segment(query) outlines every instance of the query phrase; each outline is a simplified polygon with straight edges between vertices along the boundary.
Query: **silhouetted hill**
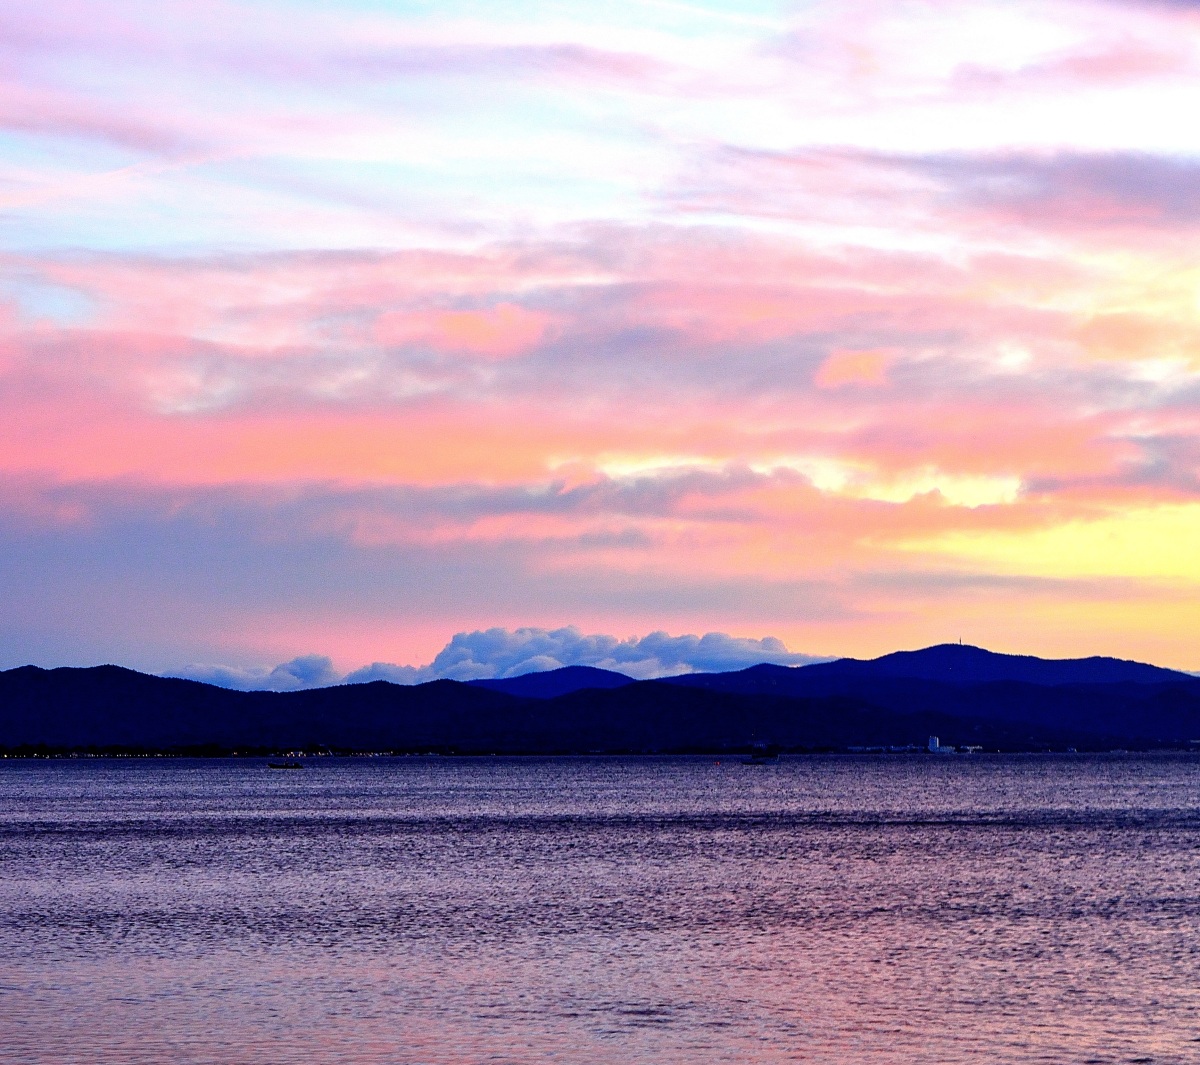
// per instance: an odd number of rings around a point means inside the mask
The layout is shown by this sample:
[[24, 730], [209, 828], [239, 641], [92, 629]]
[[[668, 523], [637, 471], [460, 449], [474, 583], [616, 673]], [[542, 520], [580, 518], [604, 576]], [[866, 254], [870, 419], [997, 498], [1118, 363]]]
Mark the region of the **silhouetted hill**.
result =
[[[947, 713], [937, 706], [922, 705], [891, 712], [860, 698], [840, 696], [797, 698], [719, 692], [648, 681], [613, 690], [583, 690], [543, 703], [550, 711], [544, 724], [558, 749], [585, 751], [618, 750], [720, 752], [744, 750], [755, 744], [775, 745], [787, 750], [843, 750], [853, 746], [925, 746], [929, 734], [940, 735], [945, 743], [976, 744], [991, 750], [1035, 750], [1050, 748], [1111, 749], [1125, 742], [1114, 736], [1083, 730], [1069, 731], [1021, 721], [987, 720]], [[1196, 716], [1200, 721], [1200, 698]]]
[[622, 673], [593, 667], [575, 665], [547, 671], [530, 673], [510, 678], [473, 680], [467, 683], [471, 686], [485, 688], [524, 698], [552, 698], [585, 689], [609, 689], [621, 687], [634, 683], [633, 679]]
[[114, 748], [165, 750], [209, 746], [225, 749], [307, 747], [432, 749], [459, 733], [482, 743], [505, 734], [510, 713], [518, 711], [523, 703], [505, 695], [443, 680], [411, 688], [382, 682], [288, 693], [233, 691], [193, 681], [151, 676], [114, 666], [44, 670], [29, 666], [0, 673], [0, 747], [8, 749], [38, 745], [63, 749]]
[[945, 644], [914, 651], [892, 653], [873, 660], [845, 659], [796, 667], [762, 664], [736, 672], [709, 674], [687, 674], [666, 679], [668, 683], [732, 692], [810, 695], [844, 690], [850, 681], [921, 680], [964, 686], [1013, 681], [1038, 686], [1187, 683], [1197, 680], [1192, 675], [1146, 664], [1105, 657], [1059, 660], [1000, 654], [967, 645]]
[[914, 651], [895, 652], [873, 660], [844, 659], [805, 667], [819, 674], [932, 680], [958, 684], [977, 684], [1006, 681], [1043, 685], [1136, 683], [1141, 684], [1167, 683], [1194, 679], [1188, 674], [1137, 662], [1099, 656], [1080, 659], [1051, 660], [1028, 656], [1000, 654], [969, 645], [944, 644]]
[[[581, 667], [484, 684], [441, 681], [409, 687], [379, 681], [289, 693], [233, 691], [189, 680], [154, 677], [113, 666], [47, 670], [27, 666], [0, 673], [0, 749], [184, 751], [318, 749], [482, 753], [561, 753], [665, 751], [728, 752], [767, 742], [792, 750], [921, 745], [934, 733], [945, 743], [1004, 750], [1140, 748], [1200, 744], [1200, 679], [1110, 658], [1052, 662], [950, 645], [863, 662], [852, 660], [794, 668], [763, 665], [739, 672], [635, 682], [621, 675]], [[521, 695], [510, 690], [515, 681], [525, 682]]]

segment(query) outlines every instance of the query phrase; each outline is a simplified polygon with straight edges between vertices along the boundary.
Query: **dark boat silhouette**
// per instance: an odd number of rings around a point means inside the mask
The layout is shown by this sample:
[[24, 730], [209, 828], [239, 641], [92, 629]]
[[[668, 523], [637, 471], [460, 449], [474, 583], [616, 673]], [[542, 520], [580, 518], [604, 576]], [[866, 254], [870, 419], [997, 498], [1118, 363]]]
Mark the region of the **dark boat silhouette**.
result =
[[774, 745], [757, 744], [752, 747], [748, 757], [743, 758], [742, 765], [749, 766], [757, 766], [778, 764], [781, 751], [779, 747]]
[[299, 770], [304, 768], [303, 763], [295, 761], [290, 761], [286, 762], [267, 762], [268, 769], [285, 770]]

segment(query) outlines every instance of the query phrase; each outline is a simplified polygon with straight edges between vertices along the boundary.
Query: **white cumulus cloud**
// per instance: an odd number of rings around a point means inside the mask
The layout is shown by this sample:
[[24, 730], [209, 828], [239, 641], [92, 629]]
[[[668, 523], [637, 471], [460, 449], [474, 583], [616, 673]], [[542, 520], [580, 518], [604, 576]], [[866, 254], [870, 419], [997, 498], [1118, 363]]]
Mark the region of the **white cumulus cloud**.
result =
[[274, 667], [252, 667], [242, 668], [219, 665], [195, 664], [168, 675], [200, 681], [222, 687], [243, 690], [290, 691], [342, 683], [342, 675], [335, 670], [329, 657], [313, 654], [298, 657]]
[[759, 664], [802, 665], [823, 659], [791, 651], [776, 637], [748, 638], [719, 633], [673, 636], [661, 631], [625, 639], [603, 634], [585, 634], [573, 626], [551, 630], [529, 627], [512, 630], [496, 628], [456, 634], [429, 664], [420, 667], [377, 662], [344, 675], [336, 673], [329, 658], [310, 654], [273, 667], [239, 668], [198, 664], [170, 674], [240, 690], [288, 690], [381, 680], [399, 684], [415, 684], [440, 679], [467, 680], [505, 678], [577, 664], [617, 671], [640, 680], [693, 672], [725, 672]]

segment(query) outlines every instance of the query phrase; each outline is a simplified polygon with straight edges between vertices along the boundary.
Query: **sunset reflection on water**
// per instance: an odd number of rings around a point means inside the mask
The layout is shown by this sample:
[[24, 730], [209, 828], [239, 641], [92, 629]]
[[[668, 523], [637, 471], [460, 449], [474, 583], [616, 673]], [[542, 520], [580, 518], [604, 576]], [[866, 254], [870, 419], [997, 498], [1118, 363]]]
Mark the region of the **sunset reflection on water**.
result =
[[6, 1060], [17, 1062], [182, 1063], [755, 1062], [1188, 1062], [1200, 1054], [1200, 955], [1196, 940], [1200, 864], [1199, 763], [1188, 756], [1054, 758], [799, 758], [754, 768], [702, 759], [318, 760], [305, 773], [273, 774], [253, 760], [9, 762], [0, 767], [0, 1012]]

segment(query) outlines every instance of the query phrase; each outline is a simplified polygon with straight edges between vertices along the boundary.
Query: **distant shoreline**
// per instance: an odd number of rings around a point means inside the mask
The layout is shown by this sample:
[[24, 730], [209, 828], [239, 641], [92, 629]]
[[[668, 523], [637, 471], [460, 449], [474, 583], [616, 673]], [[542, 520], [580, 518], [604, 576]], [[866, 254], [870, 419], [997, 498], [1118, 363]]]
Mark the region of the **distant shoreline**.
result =
[[[748, 750], [604, 751], [516, 751], [494, 752], [455, 751], [358, 751], [306, 752], [272, 750], [250, 751], [140, 750], [81, 751], [73, 750], [37, 751], [6, 751], [0, 748], [0, 762], [206, 760], [221, 760], [250, 762], [284, 758], [297, 759], [316, 765], [324, 761], [401, 759], [458, 760], [522, 759], [535, 760], [575, 759], [741, 759], [752, 753]], [[1080, 749], [996, 749], [951, 755], [935, 754], [921, 748], [908, 751], [867, 751], [843, 749], [798, 749], [780, 752], [780, 759], [824, 758], [917, 759], [940, 763], [960, 763], [980, 758], [1024, 756], [1050, 756], [1061, 757], [1106, 756], [1200, 755], [1200, 745]]]

